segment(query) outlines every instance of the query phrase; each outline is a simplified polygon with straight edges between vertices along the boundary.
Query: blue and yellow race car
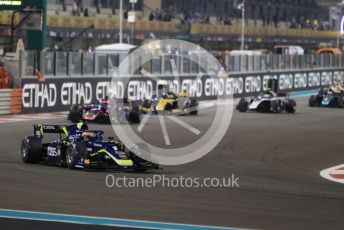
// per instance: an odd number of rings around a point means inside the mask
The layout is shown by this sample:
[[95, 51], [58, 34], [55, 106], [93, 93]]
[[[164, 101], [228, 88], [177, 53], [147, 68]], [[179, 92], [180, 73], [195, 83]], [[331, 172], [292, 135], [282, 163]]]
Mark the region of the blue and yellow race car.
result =
[[[23, 140], [21, 146], [21, 157], [24, 163], [42, 163], [62, 166], [66, 166], [71, 169], [79, 168], [82, 169], [132, 169], [136, 171], [144, 171], [148, 169], [158, 169], [158, 165], [147, 161], [141, 158], [132, 152], [127, 150], [121, 141], [114, 141], [113, 137], [103, 141], [103, 131], [95, 130], [89, 130], [87, 124], [81, 123], [66, 126], [64, 125], [48, 125], [34, 124], [34, 136], [26, 136]], [[43, 143], [43, 136], [47, 133], [52, 133], [59, 134], [59, 139], [47, 143]]]

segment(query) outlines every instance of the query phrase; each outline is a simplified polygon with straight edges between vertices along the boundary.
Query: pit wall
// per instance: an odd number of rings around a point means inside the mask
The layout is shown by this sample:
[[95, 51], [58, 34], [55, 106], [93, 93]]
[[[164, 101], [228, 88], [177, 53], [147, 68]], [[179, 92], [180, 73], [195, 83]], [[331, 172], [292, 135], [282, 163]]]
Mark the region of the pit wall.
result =
[[22, 113], [39, 113], [46, 112], [67, 111], [72, 104], [85, 104], [92, 103], [99, 98], [105, 97], [109, 88], [111, 88], [113, 94], [121, 98], [125, 97], [133, 100], [133, 95], [139, 95], [149, 98], [157, 88], [157, 85], [163, 85], [168, 84], [176, 91], [186, 90], [190, 96], [196, 97], [200, 100], [216, 99], [219, 94], [220, 96], [233, 94], [233, 98], [247, 97], [252, 96], [266, 89], [268, 79], [279, 79], [279, 88], [281, 92], [286, 92], [310, 90], [325, 87], [337, 81], [344, 83], [344, 69], [314, 69], [312, 70], [306, 70], [271, 72], [247, 73], [233, 74], [228, 77], [220, 77], [216, 79], [205, 76], [198, 78], [194, 75], [187, 75], [180, 77], [179, 83], [171, 76], [159, 77], [159, 80], [140, 76], [117, 78], [115, 82], [111, 82], [111, 77], [62, 77], [57, 76], [51, 77], [47, 77], [45, 82], [41, 83], [34, 77], [24, 77], [22, 80]]

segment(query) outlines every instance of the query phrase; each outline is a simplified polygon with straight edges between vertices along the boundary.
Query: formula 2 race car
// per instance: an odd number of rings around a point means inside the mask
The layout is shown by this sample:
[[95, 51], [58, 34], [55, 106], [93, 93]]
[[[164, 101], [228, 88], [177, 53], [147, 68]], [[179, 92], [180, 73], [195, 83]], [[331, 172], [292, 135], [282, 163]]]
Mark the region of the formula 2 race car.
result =
[[312, 107], [321, 107], [344, 108], [344, 87], [340, 84], [339, 83], [329, 86], [329, 88], [321, 89], [320, 89], [317, 95], [311, 95], [309, 99], [309, 106]]
[[248, 100], [245, 98], [241, 98], [236, 108], [241, 112], [252, 111], [268, 113], [270, 112], [275, 113], [280, 113], [284, 111], [288, 113], [295, 113], [296, 109], [296, 101], [292, 99], [289, 99], [288, 94], [278, 93], [278, 81], [275, 79], [270, 79], [268, 83], [268, 88], [271, 88], [260, 94], [259, 95]]
[[175, 93], [169, 90], [167, 86], [163, 85], [159, 85], [159, 90], [158, 92], [162, 95], [155, 95], [150, 99], [143, 99], [141, 111], [145, 114], [149, 112], [155, 113], [155, 114], [164, 112], [173, 114], [182, 115], [188, 114], [190, 115], [194, 115], [198, 114], [198, 101], [194, 98], [189, 97], [187, 93], [184, 92], [180, 93]]
[[[84, 120], [93, 122], [106, 123], [110, 123], [109, 108], [109, 101], [107, 97], [103, 99], [98, 99], [97, 103], [93, 104], [83, 105], [72, 105], [69, 112], [68, 119], [75, 123], [79, 122], [80, 120]], [[132, 102], [128, 103], [118, 103], [117, 109], [118, 109], [123, 118], [122, 120], [125, 120], [131, 123], [139, 123], [141, 119], [141, 113], [139, 107]], [[120, 118], [115, 120], [121, 120]]]
[[[60, 166], [66, 166], [71, 169], [79, 168], [84, 169], [132, 169], [136, 171], [143, 171], [149, 169], [155, 169], [160, 166], [142, 159], [130, 151], [126, 150], [125, 146], [119, 141], [114, 141], [112, 137], [107, 140], [103, 140], [103, 131], [95, 130], [89, 130], [86, 124], [81, 122], [81, 123], [66, 126], [62, 125], [46, 125], [34, 124], [34, 136], [26, 136], [23, 140], [21, 146], [21, 157], [24, 163], [42, 163]], [[60, 135], [60, 139], [46, 143], [43, 143], [43, 136], [47, 133], [55, 133]]]

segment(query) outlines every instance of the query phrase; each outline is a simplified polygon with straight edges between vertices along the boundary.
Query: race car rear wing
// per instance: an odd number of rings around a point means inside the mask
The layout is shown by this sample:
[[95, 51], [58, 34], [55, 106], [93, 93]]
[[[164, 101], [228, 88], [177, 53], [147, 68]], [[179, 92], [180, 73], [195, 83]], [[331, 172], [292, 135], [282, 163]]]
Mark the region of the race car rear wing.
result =
[[39, 138], [42, 138], [45, 132], [46, 133], [55, 133], [62, 134], [66, 133], [66, 126], [58, 125], [48, 125], [34, 124], [34, 135]]
[[78, 122], [80, 123], [69, 125], [48, 125], [34, 124], [34, 135], [39, 138], [43, 138], [44, 133], [50, 133], [65, 134], [66, 136], [70, 134], [70, 132], [73, 132], [77, 130], [87, 130], [88, 128], [87, 124], [86, 124], [83, 122]]

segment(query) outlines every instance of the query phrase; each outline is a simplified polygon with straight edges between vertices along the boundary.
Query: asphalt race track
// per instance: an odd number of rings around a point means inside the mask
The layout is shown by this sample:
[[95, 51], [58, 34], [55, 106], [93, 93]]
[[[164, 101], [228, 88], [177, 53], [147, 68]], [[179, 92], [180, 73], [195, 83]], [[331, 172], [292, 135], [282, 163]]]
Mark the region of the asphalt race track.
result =
[[[32, 135], [32, 121], [0, 124], [1, 133], [0, 170], [0, 208], [94, 216], [170, 222], [203, 225], [266, 229], [341, 229], [344, 225], [344, 185], [326, 180], [319, 175], [320, 170], [344, 163], [343, 145], [344, 129], [344, 110], [338, 109], [308, 108], [307, 98], [297, 98], [298, 107], [296, 114], [266, 114], [234, 112], [230, 128], [220, 144], [210, 153], [201, 159], [189, 164], [170, 167], [141, 174], [121, 171], [101, 172], [73, 170], [51, 166], [23, 164], [19, 152], [21, 139], [26, 135]], [[123, 176], [134, 177], [150, 177], [154, 174], [164, 174], [171, 177], [185, 176], [190, 177], [229, 177], [234, 173], [238, 178], [239, 188], [166, 188], [161, 187], [151, 188], [106, 188], [105, 177], [110, 173], [119, 177]], [[206, 125], [206, 110], [197, 117], [185, 117], [201, 128]], [[146, 131], [152, 139], [161, 139], [161, 131], [148, 125]], [[179, 136], [174, 140], [188, 140], [190, 135], [175, 134], [173, 129], [169, 129], [170, 137]], [[90, 124], [90, 128], [111, 131], [111, 126]], [[38, 121], [47, 124], [69, 123], [65, 119], [56, 120]], [[0, 219], [0, 224], [14, 222], [4, 219]]]

